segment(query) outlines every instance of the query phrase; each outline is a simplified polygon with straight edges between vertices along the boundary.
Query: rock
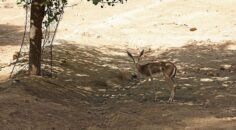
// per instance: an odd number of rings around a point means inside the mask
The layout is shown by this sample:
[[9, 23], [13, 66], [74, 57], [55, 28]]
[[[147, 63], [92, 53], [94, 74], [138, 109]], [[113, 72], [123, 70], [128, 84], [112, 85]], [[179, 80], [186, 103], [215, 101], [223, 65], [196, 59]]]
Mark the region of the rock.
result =
[[196, 31], [198, 29], [194, 27], [193, 27], [188, 30], [192, 31]]
[[220, 70], [224, 71], [226, 69], [224, 67], [220, 67]]
[[226, 96], [223, 95], [219, 95], [215, 96], [215, 98], [222, 98]]
[[62, 59], [61, 61], [60, 59], [60, 65], [65, 65], [66, 63], [66, 59]]
[[187, 87], [181, 87], [181, 89], [186, 90], [187, 90]]
[[224, 71], [225, 70], [229, 70], [232, 66], [233, 65], [225, 64], [220, 66], [220, 70]]
[[213, 82], [215, 80], [208, 78], [201, 78], [200, 81], [203, 82]]
[[208, 72], [204, 75], [211, 76], [215, 76], [215, 74], [211, 71]]

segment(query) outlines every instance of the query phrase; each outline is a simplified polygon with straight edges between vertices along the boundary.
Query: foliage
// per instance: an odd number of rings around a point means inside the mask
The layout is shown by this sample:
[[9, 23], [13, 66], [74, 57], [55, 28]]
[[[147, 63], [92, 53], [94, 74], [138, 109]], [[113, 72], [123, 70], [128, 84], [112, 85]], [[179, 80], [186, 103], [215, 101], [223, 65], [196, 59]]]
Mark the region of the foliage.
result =
[[67, 3], [67, 0], [46, 0], [45, 4], [46, 20], [45, 19], [44, 23], [46, 27], [52, 22], [55, 21], [59, 21], [59, 19], [60, 15], [64, 13], [64, 7]]
[[[54, 22], [55, 21], [59, 21], [59, 17], [64, 13], [64, 7], [67, 3], [69, 1], [65, 0], [45, 0], [44, 7], [45, 5], [45, 15], [46, 13], [45, 19], [43, 23], [44, 23], [45, 27], [48, 27], [50, 23]], [[106, 3], [109, 6], [113, 6], [116, 4], [114, 3], [119, 3], [123, 4], [125, 2], [123, 1], [128, 1], [126, 0], [92, 0], [93, 3], [95, 5], [101, 4], [101, 8], [103, 8]], [[17, 0], [17, 4], [23, 4], [24, 7], [26, 7], [32, 3], [32, 0]], [[87, 0], [87, 1], [91, 1], [91, 0]]]
[[[113, 6], [117, 3], [119, 3], [123, 4], [125, 2], [123, 1], [128, 1], [126, 0], [93, 0], [92, 1], [94, 5], [98, 5], [98, 3], [101, 3], [101, 8], [103, 8], [106, 3], [108, 6]], [[87, 1], [91, 1], [91, 0], [87, 0]]]
[[[60, 15], [65, 11], [63, 10], [65, 5], [67, 4], [67, 0], [45, 0], [44, 4], [45, 8], [45, 18], [43, 22], [46, 27], [48, 27], [51, 22], [55, 21], [59, 21], [59, 19]], [[23, 4], [25, 8], [28, 4], [29, 6], [32, 2], [32, 0], [18, 0], [17, 3], [18, 4]]]

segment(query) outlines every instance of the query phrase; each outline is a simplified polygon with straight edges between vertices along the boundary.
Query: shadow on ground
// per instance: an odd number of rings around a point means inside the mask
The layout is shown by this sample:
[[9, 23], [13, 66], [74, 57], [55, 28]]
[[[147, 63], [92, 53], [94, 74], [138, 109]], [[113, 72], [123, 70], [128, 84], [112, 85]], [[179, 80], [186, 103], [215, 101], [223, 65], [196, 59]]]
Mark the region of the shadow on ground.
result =
[[[1, 109], [3, 112], [0, 116], [1, 120], [0, 125], [2, 128], [11, 129], [17, 128], [30, 129], [78, 129], [99, 130], [103, 129], [112, 130], [130, 129], [145, 130], [168, 129], [215, 129], [219, 128], [226, 129], [231, 129], [235, 128], [236, 104], [235, 98], [236, 94], [235, 87], [236, 81], [236, 51], [229, 48], [236, 45], [232, 42], [227, 42], [223, 44], [219, 44], [200, 42], [190, 44], [181, 48], [168, 49], [160, 53], [160, 50], [147, 50], [144, 58], [144, 62], [166, 60], [174, 62], [178, 68], [176, 80], [178, 85], [175, 102], [169, 105], [166, 101], [169, 96], [169, 91], [167, 83], [161, 78], [153, 83], [148, 82], [140, 85], [136, 85], [132, 78], [133, 69], [131, 60], [126, 55], [126, 50], [115, 48], [109, 46], [99, 47], [84, 46], [73, 44], [73, 42], [64, 41], [65, 43], [54, 47], [53, 73], [54, 78], [24, 77], [18, 77], [17, 81], [9, 81], [1, 85], [0, 99]], [[154, 102], [153, 93], [151, 85], [157, 85], [159, 89], [159, 94], [158, 101]], [[138, 54], [137, 50], [128, 49], [131, 51]], [[46, 56], [45, 62], [49, 61]], [[49, 69], [46, 65], [45, 70]]]
[[19, 26], [10, 25], [6, 24], [0, 24], [0, 46], [11, 45], [20, 45], [22, 40], [23, 32], [23, 27]]

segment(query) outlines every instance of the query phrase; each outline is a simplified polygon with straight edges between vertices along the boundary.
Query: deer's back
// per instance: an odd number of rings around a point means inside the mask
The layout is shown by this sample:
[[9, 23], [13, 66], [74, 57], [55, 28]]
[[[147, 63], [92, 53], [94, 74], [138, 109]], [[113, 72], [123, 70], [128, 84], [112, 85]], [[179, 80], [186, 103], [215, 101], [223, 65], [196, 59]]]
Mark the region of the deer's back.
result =
[[175, 77], [175, 75], [177, 70], [176, 66], [173, 63], [169, 62], [156, 62], [152, 63], [148, 63], [140, 66], [140, 68], [138, 69], [140, 73], [142, 73], [144, 75], [148, 76], [152, 75], [150, 73], [150, 70], [153, 75], [156, 74], [163, 72], [170, 76], [171, 77]]

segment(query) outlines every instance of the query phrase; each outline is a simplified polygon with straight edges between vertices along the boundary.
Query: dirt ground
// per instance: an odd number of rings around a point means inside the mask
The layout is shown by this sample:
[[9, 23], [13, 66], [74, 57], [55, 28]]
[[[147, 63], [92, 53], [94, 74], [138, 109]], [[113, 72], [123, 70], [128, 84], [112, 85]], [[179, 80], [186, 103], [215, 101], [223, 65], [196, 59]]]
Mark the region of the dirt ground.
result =
[[[0, 23], [0, 120], [1, 130], [163, 130], [184, 130], [236, 130], [236, 124], [236, 35], [235, 0], [213, 0], [165, 0], [161, 2], [156, 0], [129, 0], [127, 4], [102, 9], [85, 1], [80, 2], [78, 6], [66, 8], [65, 14], [59, 28], [54, 48], [53, 72], [53, 78], [39, 77], [29, 77], [20, 75], [14, 80], [8, 78], [13, 66], [7, 66], [12, 60], [12, 56], [19, 48], [24, 28], [24, 10], [15, 6], [3, 6], [7, 3], [0, 3], [1, 18]], [[146, 50], [141, 63], [156, 61], [169, 61], [174, 62], [178, 69], [176, 77], [177, 87], [174, 103], [167, 103], [170, 93], [168, 85], [160, 75], [155, 81], [136, 84], [140, 81], [131, 80], [131, 73], [135, 73], [132, 61], [126, 54], [126, 49], [137, 55], [142, 49]], [[152, 89], [154, 85], [158, 88], [158, 100], [154, 102], [154, 93]], [[78, 2], [70, 0], [70, 4]], [[198, 30], [190, 31], [191, 27]]]

